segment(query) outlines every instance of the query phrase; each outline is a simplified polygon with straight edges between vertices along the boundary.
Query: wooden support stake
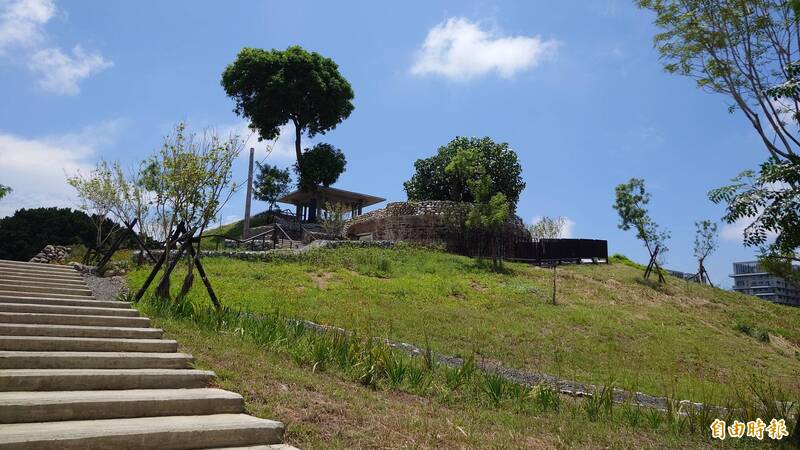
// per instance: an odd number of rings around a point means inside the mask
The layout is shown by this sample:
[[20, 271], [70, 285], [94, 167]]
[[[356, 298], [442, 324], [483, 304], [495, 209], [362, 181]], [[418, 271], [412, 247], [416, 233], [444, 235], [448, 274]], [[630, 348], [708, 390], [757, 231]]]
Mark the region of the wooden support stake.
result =
[[146, 246], [141, 240], [137, 233], [135, 232], [134, 228], [138, 221], [138, 219], [134, 219], [129, 225], [126, 221], [124, 223], [131, 233], [135, 239], [140, 248], [147, 254], [151, 262], [155, 263], [156, 259], [149, 250]]
[[[182, 245], [178, 249], [176, 254], [169, 264], [166, 268], [164, 273], [162, 277], [162, 282], [166, 282], [169, 278], [172, 272], [179, 261], [183, 254], [187, 249], [187, 247], [191, 247], [192, 243], [192, 235], [194, 234], [194, 230], [191, 231], [193, 232], [184, 234], [185, 239]], [[155, 291], [158, 292], [159, 288], [158, 286]], [[165, 250], [165, 254], [167, 253]]]
[[193, 246], [190, 244], [188, 248], [190, 255], [194, 262], [202, 281], [206, 288], [211, 300], [214, 305], [216, 309], [220, 309], [222, 305], [219, 300], [214, 291], [200, 260], [200, 259]]
[[147, 290], [167, 258], [169, 248], [172, 244], [168, 244], [179, 238], [185, 229], [182, 224], [168, 237], [168, 243], [165, 247], [161, 256], [152, 269], [145, 282], [136, 293], [135, 297], [135, 301], [139, 301]]

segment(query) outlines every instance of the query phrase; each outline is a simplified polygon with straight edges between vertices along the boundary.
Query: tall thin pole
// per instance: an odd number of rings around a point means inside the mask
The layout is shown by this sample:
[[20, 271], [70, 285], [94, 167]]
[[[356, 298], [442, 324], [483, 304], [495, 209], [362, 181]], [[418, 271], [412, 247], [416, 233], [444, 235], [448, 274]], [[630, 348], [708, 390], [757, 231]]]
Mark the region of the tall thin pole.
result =
[[251, 203], [253, 180], [254, 151], [255, 150], [251, 146], [250, 150], [248, 170], [248, 177], [245, 208], [242, 239], [244, 239], [248, 237], [250, 229]]

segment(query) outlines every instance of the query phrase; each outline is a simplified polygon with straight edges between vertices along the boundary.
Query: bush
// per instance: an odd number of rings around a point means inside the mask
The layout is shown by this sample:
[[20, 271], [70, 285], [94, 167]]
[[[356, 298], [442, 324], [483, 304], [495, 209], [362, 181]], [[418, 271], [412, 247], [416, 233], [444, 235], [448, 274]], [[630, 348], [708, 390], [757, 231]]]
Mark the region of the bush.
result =
[[[33, 257], [47, 245], [72, 245], [81, 244], [90, 248], [95, 248], [96, 229], [90, 217], [83, 212], [66, 208], [48, 208], [22, 209], [16, 211], [12, 216], [0, 219], [0, 259], [5, 259], [25, 261]], [[113, 229], [115, 224], [110, 220], [105, 220], [103, 234], [105, 235]]]

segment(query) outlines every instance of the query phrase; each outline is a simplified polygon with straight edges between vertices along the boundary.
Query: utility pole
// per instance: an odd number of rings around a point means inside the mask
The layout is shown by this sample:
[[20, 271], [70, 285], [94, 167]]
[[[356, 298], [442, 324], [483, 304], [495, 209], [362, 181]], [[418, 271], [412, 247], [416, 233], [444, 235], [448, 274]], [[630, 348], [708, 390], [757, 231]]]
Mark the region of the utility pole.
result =
[[251, 146], [249, 155], [248, 176], [245, 208], [242, 239], [245, 239], [248, 237], [250, 229], [251, 203], [253, 180], [254, 151], [255, 150]]

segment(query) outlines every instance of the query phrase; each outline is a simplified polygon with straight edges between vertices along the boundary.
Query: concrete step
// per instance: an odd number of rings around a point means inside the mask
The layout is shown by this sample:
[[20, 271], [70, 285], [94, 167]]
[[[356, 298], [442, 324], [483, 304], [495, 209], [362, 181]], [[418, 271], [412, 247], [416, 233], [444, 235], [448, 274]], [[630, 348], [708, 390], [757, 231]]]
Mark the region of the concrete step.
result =
[[0, 323], [13, 324], [38, 324], [61, 325], [91, 326], [110, 327], [122, 327], [139, 328], [148, 327], [150, 323], [149, 319], [145, 317], [130, 317], [87, 315], [55, 314], [15, 312], [6, 312], [0, 311]]
[[235, 414], [243, 412], [243, 400], [240, 395], [225, 390], [208, 388], [196, 389], [162, 389], [140, 390], [98, 391], [22, 392], [0, 392], [0, 423], [19, 423], [145, 417], [164, 416], [220, 414]]
[[54, 279], [47, 277], [41, 277], [22, 275], [10, 275], [5, 273], [4, 274], [0, 268], [0, 281], [7, 282], [13, 281], [20, 282], [28, 282], [36, 284], [51, 285], [78, 286], [85, 287], [87, 283], [82, 279]]
[[25, 292], [17, 291], [0, 290], [0, 296], [18, 296], [23, 295], [27, 297], [54, 298], [66, 299], [85, 300], [89, 300], [96, 299], [91, 295], [77, 295], [58, 293], [31, 292], [29, 291]]
[[29, 270], [36, 270], [59, 271], [74, 273], [78, 273], [72, 266], [62, 265], [48, 264], [27, 262], [7, 260], [0, 260], [0, 267], [17, 267]]
[[117, 338], [150, 339], [160, 339], [163, 335], [163, 330], [152, 328], [101, 327], [95, 326], [84, 326], [33, 324], [0, 323], [0, 335], [13, 336], [49, 336], [72, 337]]
[[92, 296], [92, 291], [85, 286], [55, 286], [49, 285], [14, 282], [0, 280], [0, 291], [10, 291], [26, 293], [63, 294], [77, 296]]
[[0, 300], [0, 312], [18, 312], [54, 314], [73, 315], [115, 316], [130, 317], [136, 317], [140, 314], [134, 309], [110, 308], [71, 306], [45, 305], [9, 303]]
[[131, 309], [131, 303], [112, 300], [113, 301], [89, 300], [81, 300], [54, 298], [38, 297], [28, 297], [21, 293], [20, 296], [0, 296], [0, 302], [9, 303], [38, 304], [46, 304], [60, 306], [78, 306], [95, 307], [114, 308]]
[[57, 448], [62, 450], [85, 449], [187, 449], [207, 447], [226, 447], [259, 444], [281, 443], [284, 430], [282, 423], [241, 414], [213, 414], [211, 415], [149, 417], [139, 418], [65, 421], [2, 425], [0, 433], [0, 448], [28, 449]]
[[168, 353], [177, 351], [177, 342], [173, 340], [161, 339], [127, 339], [105, 338], [65, 337], [20, 336], [0, 336], [0, 350], [17, 351], [56, 351], [101, 352], [149, 352]]
[[55, 351], [0, 351], [0, 369], [187, 369], [192, 368], [193, 359], [191, 355], [180, 353], [146, 352], [91, 352]]
[[0, 291], [9, 291], [21, 293], [54, 294], [62, 294], [79, 296], [92, 297], [92, 293], [87, 286], [63, 286], [59, 287], [55, 286], [49, 286], [30, 284], [26, 283], [8, 282], [0, 280]]
[[0, 274], [7, 276], [14, 276], [44, 280], [55, 281], [65, 280], [72, 281], [84, 281], [83, 276], [77, 272], [71, 273], [54, 273], [11, 268], [5, 267], [0, 267]]
[[184, 369], [1, 369], [0, 374], [0, 391], [53, 391], [76, 390], [101, 390], [201, 388], [208, 387], [209, 382], [213, 379], [215, 373], [208, 371]]

